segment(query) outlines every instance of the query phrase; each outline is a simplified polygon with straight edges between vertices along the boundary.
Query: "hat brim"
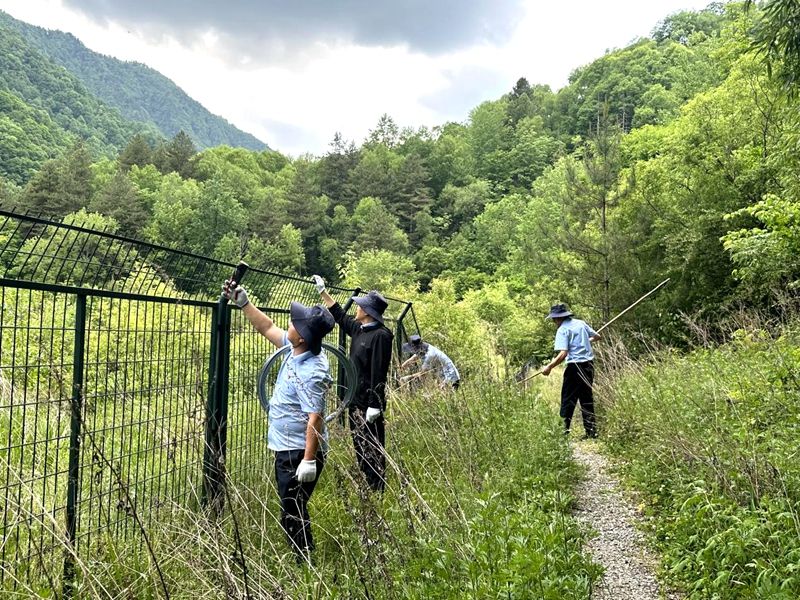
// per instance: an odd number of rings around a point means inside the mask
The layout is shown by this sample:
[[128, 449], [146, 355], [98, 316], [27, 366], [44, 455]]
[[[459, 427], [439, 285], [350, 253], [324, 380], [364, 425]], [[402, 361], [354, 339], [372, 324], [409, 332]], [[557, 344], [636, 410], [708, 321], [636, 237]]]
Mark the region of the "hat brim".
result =
[[382, 324], [384, 323], [384, 316], [379, 312], [375, 308], [368, 304], [368, 299], [365, 297], [352, 297], [353, 302], [359, 306], [369, 315]]
[[407, 353], [414, 353], [418, 351], [420, 347], [416, 346], [415, 346], [410, 343], [404, 343], [401, 347], [402, 352]]
[[573, 316], [572, 312], [566, 311], [568, 312], [565, 312], [551, 313], [547, 315], [546, 319], [563, 318]]

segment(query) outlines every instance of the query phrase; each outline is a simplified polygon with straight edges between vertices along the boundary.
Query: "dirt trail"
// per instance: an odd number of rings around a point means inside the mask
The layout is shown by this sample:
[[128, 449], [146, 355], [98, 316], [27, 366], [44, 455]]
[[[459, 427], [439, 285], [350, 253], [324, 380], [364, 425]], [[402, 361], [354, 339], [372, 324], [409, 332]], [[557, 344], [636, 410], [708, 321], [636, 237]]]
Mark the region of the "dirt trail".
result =
[[596, 442], [581, 442], [572, 444], [575, 460], [587, 468], [586, 478], [576, 487], [576, 503], [575, 516], [586, 528], [597, 532], [597, 536], [588, 542], [587, 547], [593, 558], [607, 570], [591, 598], [599, 600], [678, 600], [682, 596], [663, 590], [655, 576], [656, 559], [646, 547], [644, 535], [634, 527], [638, 515], [630, 501], [621, 493], [618, 481], [610, 471], [606, 458], [598, 450]]

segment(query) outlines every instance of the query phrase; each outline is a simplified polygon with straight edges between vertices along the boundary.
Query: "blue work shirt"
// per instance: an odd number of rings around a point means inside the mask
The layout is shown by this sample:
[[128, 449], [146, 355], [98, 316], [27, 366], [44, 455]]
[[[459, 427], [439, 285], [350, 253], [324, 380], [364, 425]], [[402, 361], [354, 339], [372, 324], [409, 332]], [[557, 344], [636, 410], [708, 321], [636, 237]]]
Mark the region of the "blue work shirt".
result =
[[421, 366], [422, 370], [434, 369], [441, 376], [443, 380], [449, 383], [454, 383], [460, 380], [460, 376], [458, 371], [451, 359], [443, 352], [435, 346], [428, 344], [428, 348], [426, 352]]
[[566, 360], [567, 363], [579, 363], [593, 360], [594, 356], [589, 338], [597, 335], [595, 331], [586, 323], [579, 319], [573, 318], [569, 318], [561, 323], [557, 330], [555, 340], [554, 349], [558, 352], [566, 350], [568, 353]]
[[[290, 354], [284, 359], [279, 371], [269, 405], [268, 448], [274, 451], [299, 450], [306, 448], [306, 431], [309, 420], [309, 413], [319, 413], [324, 419], [326, 410], [325, 395], [332, 381], [329, 371], [329, 363], [324, 353], [315, 356], [310, 350], [296, 356]], [[324, 428], [320, 441], [320, 448], [326, 452], [328, 445], [328, 431]], [[285, 334], [283, 342], [288, 345], [288, 338]]]

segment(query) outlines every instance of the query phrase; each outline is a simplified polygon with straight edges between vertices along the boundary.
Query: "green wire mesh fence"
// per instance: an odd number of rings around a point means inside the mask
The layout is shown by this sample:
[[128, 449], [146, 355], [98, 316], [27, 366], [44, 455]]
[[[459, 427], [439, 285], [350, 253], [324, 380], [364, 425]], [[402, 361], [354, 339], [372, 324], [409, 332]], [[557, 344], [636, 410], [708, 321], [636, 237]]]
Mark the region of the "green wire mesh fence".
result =
[[[221, 283], [233, 272], [233, 264], [66, 223], [0, 209], [0, 502], [2, 506], [0, 561], [0, 592], [69, 594], [81, 563], [105, 558], [108, 537], [129, 539], [142, 546], [153, 523], [167, 517], [175, 506], [201, 509], [220, 500], [227, 479], [263, 473], [266, 451], [266, 420], [256, 399], [255, 382], [259, 368], [271, 350], [240, 312], [219, 299]], [[287, 327], [289, 301], [315, 303], [320, 300], [310, 280], [251, 268], [245, 282], [253, 303], [272, 315], [280, 326]], [[395, 330], [398, 349], [410, 332], [418, 331], [410, 303], [390, 298], [387, 325]], [[332, 287], [329, 291], [344, 307], [360, 290]], [[336, 328], [327, 341], [344, 346], [347, 342]]]

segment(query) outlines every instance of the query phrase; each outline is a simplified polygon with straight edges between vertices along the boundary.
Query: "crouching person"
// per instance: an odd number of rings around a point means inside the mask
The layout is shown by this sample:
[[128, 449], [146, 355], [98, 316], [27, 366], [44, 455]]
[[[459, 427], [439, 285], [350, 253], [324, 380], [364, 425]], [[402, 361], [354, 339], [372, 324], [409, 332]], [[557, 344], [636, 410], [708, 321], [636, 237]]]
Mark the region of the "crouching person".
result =
[[328, 360], [321, 350], [322, 339], [334, 328], [334, 319], [327, 309], [319, 305], [307, 307], [297, 302], [291, 302], [288, 332], [278, 327], [269, 317], [250, 303], [245, 289], [228, 279], [223, 288], [223, 294], [241, 309], [254, 328], [274, 345], [280, 347], [291, 345], [291, 351], [282, 364], [269, 403], [268, 447], [275, 453], [275, 475], [281, 503], [281, 525], [298, 560], [307, 560], [314, 546], [308, 509], [308, 503], [321, 473], [327, 448], [327, 432], [325, 426], [325, 394], [331, 383]]

